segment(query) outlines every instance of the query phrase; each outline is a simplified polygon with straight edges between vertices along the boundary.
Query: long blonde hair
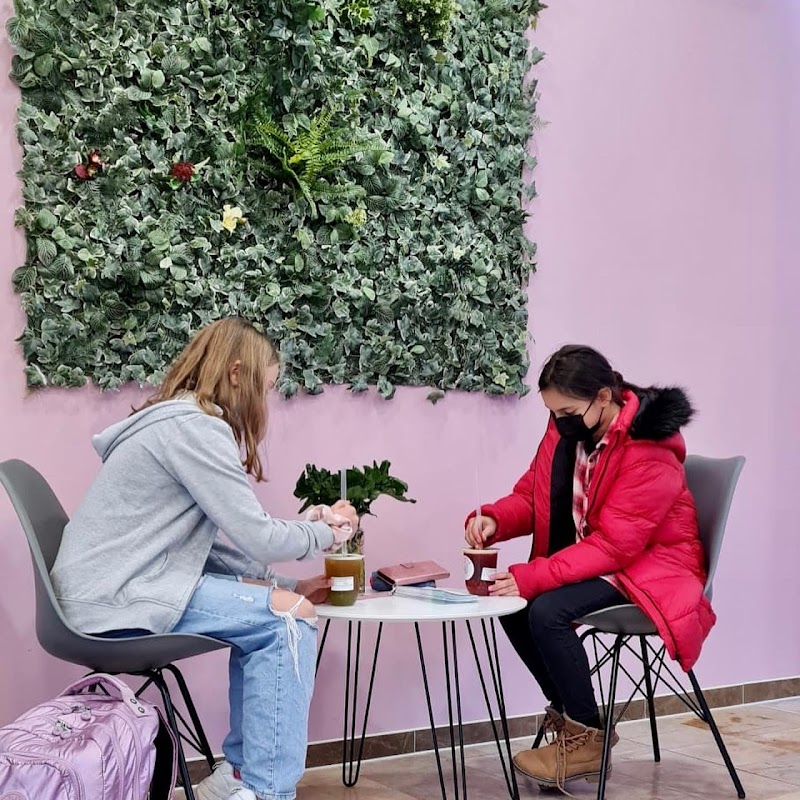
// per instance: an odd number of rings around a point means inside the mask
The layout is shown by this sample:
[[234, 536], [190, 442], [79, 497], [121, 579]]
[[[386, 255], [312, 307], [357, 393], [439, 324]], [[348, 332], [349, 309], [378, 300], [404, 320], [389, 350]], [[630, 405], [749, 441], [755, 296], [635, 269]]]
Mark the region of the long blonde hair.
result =
[[[199, 406], [205, 413], [215, 416], [222, 410], [222, 417], [230, 425], [238, 445], [244, 452], [243, 467], [259, 481], [263, 480], [263, 470], [258, 447], [266, 435], [267, 421], [266, 394], [266, 377], [268, 368], [279, 363], [279, 354], [273, 343], [250, 323], [239, 318], [227, 318], [215, 322], [202, 329], [195, 335], [170, 367], [161, 388], [144, 405], [142, 409], [161, 402], [177, 399], [187, 393], [193, 393]], [[239, 361], [238, 385], [231, 384], [231, 368]]]

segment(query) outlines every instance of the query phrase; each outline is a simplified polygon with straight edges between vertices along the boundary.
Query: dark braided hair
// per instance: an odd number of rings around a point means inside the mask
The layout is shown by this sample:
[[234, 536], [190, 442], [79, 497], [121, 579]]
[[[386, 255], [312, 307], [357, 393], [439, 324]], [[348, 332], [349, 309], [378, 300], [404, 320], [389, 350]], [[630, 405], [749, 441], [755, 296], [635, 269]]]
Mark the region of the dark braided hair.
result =
[[538, 384], [540, 392], [549, 389], [555, 389], [563, 394], [584, 400], [593, 400], [603, 388], [611, 389], [614, 402], [622, 404], [622, 393], [626, 390], [641, 393], [640, 387], [625, 381], [621, 374], [613, 369], [606, 357], [591, 347], [580, 345], [565, 345], [550, 357], [543, 367]]

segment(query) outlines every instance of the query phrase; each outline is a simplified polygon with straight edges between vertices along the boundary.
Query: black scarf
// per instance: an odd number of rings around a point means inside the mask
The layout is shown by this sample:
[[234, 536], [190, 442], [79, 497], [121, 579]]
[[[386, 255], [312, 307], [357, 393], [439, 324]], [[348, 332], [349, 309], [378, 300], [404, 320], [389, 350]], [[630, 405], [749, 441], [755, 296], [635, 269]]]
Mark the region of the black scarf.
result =
[[556, 446], [552, 464], [550, 502], [550, 532], [548, 556], [576, 542], [576, 532], [573, 513], [573, 486], [576, 458], [577, 442], [571, 442], [561, 439]]

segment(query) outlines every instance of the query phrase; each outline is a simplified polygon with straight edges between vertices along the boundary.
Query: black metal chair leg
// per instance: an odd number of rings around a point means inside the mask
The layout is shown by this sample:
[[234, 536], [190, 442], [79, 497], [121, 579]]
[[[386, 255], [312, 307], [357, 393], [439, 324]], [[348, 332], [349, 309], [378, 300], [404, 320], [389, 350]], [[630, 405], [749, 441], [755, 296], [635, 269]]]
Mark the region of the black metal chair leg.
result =
[[688, 674], [695, 695], [711, 730], [720, 753], [727, 768], [739, 798], [743, 800], [747, 796], [723, 740], [694, 672], [691, 669]]
[[171, 664], [164, 667], [167, 670], [174, 676], [187, 710], [191, 719], [197, 741], [200, 745], [201, 754], [204, 756], [210, 768], [213, 770], [216, 762], [213, 752], [209, 743], [186, 682], [180, 670], [175, 665]]
[[646, 692], [646, 696], [651, 732], [654, 761], [658, 763], [661, 759], [654, 700], [654, 691], [651, 676], [651, 671], [646, 637], [641, 636], [640, 640]]
[[618, 635], [614, 642], [609, 692], [609, 706], [606, 710], [603, 749], [597, 796], [597, 800], [604, 800], [608, 769], [611, 751], [611, 739], [613, 726], [614, 700], [616, 696], [617, 681], [619, 672], [621, 651], [624, 639], [623, 635]]
[[184, 790], [186, 800], [196, 800], [192, 786], [176, 716], [169, 689], [160, 670], [156, 670], [148, 675], [152, 682], [158, 689], [161, 695], [167, 722], [176, 739], [178, 766], [178, 770]]

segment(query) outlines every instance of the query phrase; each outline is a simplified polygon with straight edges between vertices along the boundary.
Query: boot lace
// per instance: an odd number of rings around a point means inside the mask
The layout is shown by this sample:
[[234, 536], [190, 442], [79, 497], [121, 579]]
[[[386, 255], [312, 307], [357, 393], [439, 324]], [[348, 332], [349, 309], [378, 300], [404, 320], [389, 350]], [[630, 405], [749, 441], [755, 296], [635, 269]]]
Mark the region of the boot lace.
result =
[[576, 733], [570, 733], [563, 727], [558, 733], [556, 741], [556, 786], [562, 793], [570, 797], [576, 797], [565, 788], [567, 776], [567, 770], [568, 754], [586, 745], [591, 737], [592, 733], [588, 730], [584, 730]]
[[555, 739], [564, 727], [564, 719], [562, 715], [549, 708], [545, 712], [545, 717], [542, 724], [543, 731], [546, 737], [550, 735]]

